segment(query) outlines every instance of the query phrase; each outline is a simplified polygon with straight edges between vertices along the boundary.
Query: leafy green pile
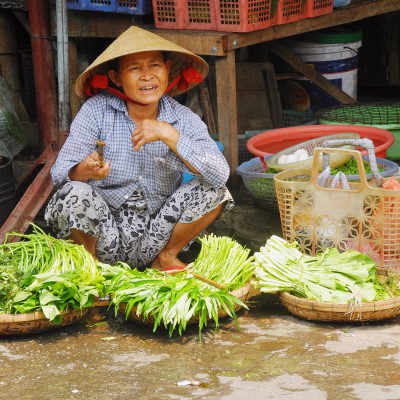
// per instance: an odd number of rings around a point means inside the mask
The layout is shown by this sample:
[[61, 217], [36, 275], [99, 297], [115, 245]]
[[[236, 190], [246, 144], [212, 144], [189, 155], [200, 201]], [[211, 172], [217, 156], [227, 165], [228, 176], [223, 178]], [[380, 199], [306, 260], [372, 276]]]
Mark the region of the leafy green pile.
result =
[[[331, 175], [336, 175], [338, 172], [342, 172], [347, 175], [359, 175], [360, 173], [357, 163], [356, 158], [352, 157], [345, 163], [331, 170]], [[371, 169], [369, 162], [363, 159], [363, 163], [365, 170], [366, 174], [370, 174], [372, 172]], [[378, 165], [378, 172], [381, 172], [385, 169]]]
[[[161, 325], [167, 328], [170, 337], [175, 330], [181, 335], [189, 322], [197, 322], [199, 330], [199, 339], [203, 328], [207, 326], [208, 320], [213, 320], [217, 329], [219, 325], [219, 316], [221, 312], [237, 321], [235, 309], [239, 307], [248, 308], [241, 300], [233, 295], [228, 291], [244, 286], [253, 274], [254, 266], [248, 250], [230, 238], [210, 235], [201, 239], [202, 248], [196, 260], [183, 271], [172, 276], [156, 270], [148, 269], [143, 272], [131, 268], [122, 262], [112, 266], [99, 263], [105, 282], [106, 291], [111, 295], [110, 304], [115, 307], [115, 314], [119, 311], [122, 305], [126, 305], [125, 314], [127, 319], [132, 311], [144, 321], [153, 322], [153, 332]], [[219, 289], [196, 278], [193, 273], [201, 274], [226, 286], [224, 290]]]
[[[41, 310], [47, 318], [54, 324], [60, 324], [62, 320], [61, 312], [66, 309], [79, 309], [92, 306], [95, 298], [103, 293], [103, 278], [93, 258], [83, 247], [64, 240], [55, 238], [47, 234], [33, 223], [33, 232], [29, 234], [22, 234], [12, 233], [8, 234], [4, 243], [0, 245], [0, 313], [28, 313]], [[20, 241], [7, 243], [9, 236], [19, 236]]]
[[399, 279], [393, 275], [385, 285], [378, 280], [376, 264], [370, 257], [355, 250], [347, 250], [341, 253], [336, 248], [330, 248], [315, 256], [304, 255], [298, 250], [296, 242], [290, 243], [277, 236], [271, 236], [263, 247], [254, 255], [256, 261], [254, 286], [262, 292], [272, 293], [285, 291], [297, 296], [307, 299], [340, 304], [367, 302], [386, 299], [400, 295]]

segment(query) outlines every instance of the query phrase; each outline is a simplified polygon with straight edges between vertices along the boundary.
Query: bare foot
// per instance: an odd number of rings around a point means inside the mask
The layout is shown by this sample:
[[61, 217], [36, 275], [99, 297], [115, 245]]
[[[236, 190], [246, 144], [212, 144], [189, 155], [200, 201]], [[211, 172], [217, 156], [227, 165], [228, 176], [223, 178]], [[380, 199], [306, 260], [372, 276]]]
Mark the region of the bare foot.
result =
[[173, 271], [178, 270], [176, 271], [183, 270], [186, 266], [186, 264], [181, 261], [176, 257], [170, 258], [164, 258], [160, 259], [160, 257], [156, 257], [158, 258], [154, 259], [151, 265], [151, 268], [156, 269], [162, 271]]

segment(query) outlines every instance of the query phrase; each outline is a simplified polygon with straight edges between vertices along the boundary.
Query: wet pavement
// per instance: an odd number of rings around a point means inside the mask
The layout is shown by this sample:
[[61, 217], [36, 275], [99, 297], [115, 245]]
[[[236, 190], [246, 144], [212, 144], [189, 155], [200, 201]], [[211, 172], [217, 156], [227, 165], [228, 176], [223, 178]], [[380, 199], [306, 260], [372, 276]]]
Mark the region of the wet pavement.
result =
[[[182, 336], [176, 335], [170, 338], [165, 330], [160, 329], [154, 334], [151, 327], [128, 321], [105, 307], [95, 307], [76, 324], [44, 333], [0, 338], [0, 398], [24, 400], [82, 399], [105, 400], [208, 399], [212, 400], [317, 399], [337, 400], [350, 399], [400, 399], [400, 339], [399, 318], [379, 322], [346, 324], [308, 322], [291, 315], [280, 303], [277, 295], [266, 295], [253, 290], [247, 303], [249, 308], [238, 312], [240, 331], [231, 319], [223, 319], [218, 330], [211, 324], [205, 329], [200, 343], [196, 326], [190, 326]], [[236, 208], [208, 229], [219, 235], [227, 234], [253, 250], [257, 250], [271, 234], [281, 234], [278, 212], [254, 207], [251, 200], [239, 191], [235, 196], [239, 200]]]

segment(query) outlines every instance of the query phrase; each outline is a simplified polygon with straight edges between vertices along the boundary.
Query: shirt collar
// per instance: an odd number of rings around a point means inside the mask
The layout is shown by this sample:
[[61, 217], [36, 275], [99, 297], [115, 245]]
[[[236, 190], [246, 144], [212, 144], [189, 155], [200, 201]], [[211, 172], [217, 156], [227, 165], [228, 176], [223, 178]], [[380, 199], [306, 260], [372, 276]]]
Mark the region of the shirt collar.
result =
[[[171, 124], [177, 121], [179, 118], [175, 110], [172, 106], [173, 99], [166, 95], [164, 95], [160, 100], [159, 107], [159, 111], [158, 118], [159, 120], [167, 122]], [[127, 112], [127, 109], [125, 101], [115, 96], [110, 94], [110, 100], [109, 105], [117, 110], [124, 112]]]

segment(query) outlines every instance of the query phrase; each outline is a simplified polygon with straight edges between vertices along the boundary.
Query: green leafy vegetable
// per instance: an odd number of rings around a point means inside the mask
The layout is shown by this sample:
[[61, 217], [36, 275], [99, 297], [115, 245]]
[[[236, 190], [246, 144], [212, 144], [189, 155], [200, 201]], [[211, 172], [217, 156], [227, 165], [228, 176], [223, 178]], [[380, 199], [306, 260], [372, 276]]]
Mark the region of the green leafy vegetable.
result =
[[[304, 255], [298, 250], [296, 242], [290, 243], [279, 237], [273, 235], [260, 250], [260, 252], [255, 253], [256, 264], [254, 286], [263, 292], [270, 293], [284, 291], [289, 292], [297, 296], [313, 300], [343, 304], [355, 301], [370, 301], [386, 299], [392, 297], [387, 286], [378, 280], [377, 275], [376, 264], [370, 257], [355, 250], [348, 250], [341, 253], [336, 248], [330, 248], [315, 256]], [[398, 279], [392, 279], [392, 283], [387, 283], [391, 288], [392, 293], [399, 293]]]
[[[49, 320], [55, 324], [61, 323], [61, 311], [68, 309], [80, 309], [93, 305], [95, 297], [100, 296], [104, 291], [103, 278], [93, 258], [83, 247], [61, 239], [57, 239], [47, 234], [32, 223], [33, 230], [32, 234], [22, 234], [12, 233], [7, 235], [5, 243], [0, 245], [0, 313], [27, 313], [41, 310]], [[20, 236], [20, 241], [7, 243], [8, 236]]]
[[[139, 319], [153, 323], [153, 331], [157, 330], [159, 326], [163, 326], [167, 329], [170, 337], [176, 330], [181, 335], [186, 328], [188, 323], [193, 321], [198, 323], [200, 341], [202, 329], [207, 326], [208, 320], [213, 320], [217, 328], [219, 324], [219, 318], [222, 313], [231, 317], [237, 322], [235, 308], [240, 307], [247, 308], [243, 302], [228, 291], [244, 286], [253, 274], [254, 266], [248, 250], [230, 238], [210, 235], [201, 239], [202, 247], [197, 259], [184, 271], [172, 276], [156, 270], [148, 269], [143, 272], [133, 269], [123, 263], [119, 263], [113, 266], [99, 263], [104, 279], [106, 290], [111, 296], [111, 303], [115, 308], [116, 314], [124, 304], [126, 319], [133, 311]], [[225, 290], [218, 289], [192, 276], [191, 271], [195, 272], [226, 286]]]

